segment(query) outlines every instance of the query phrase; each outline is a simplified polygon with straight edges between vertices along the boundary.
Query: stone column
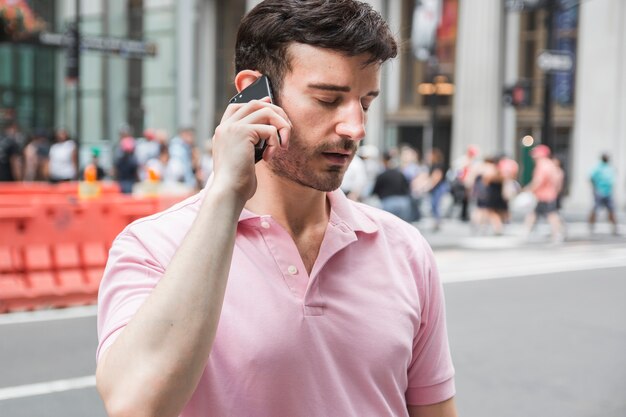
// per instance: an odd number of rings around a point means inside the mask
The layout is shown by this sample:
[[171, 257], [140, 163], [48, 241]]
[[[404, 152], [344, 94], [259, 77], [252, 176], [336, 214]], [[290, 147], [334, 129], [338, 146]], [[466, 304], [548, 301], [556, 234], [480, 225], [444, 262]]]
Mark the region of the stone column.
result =
[[196, 16], [195, 9], [195, 0], [180, 0], [176, 2], [176, 28], [177, 32], [176, 37], [176, 63], [175, 67], [176, 71], [176, 129], [183, 127], [193, 127], [194, 115], [196, 106], [193, 83], [196, 64], [194, 60]]
[[451, 158], [455, 158], [463, 153], [469, 144], [475, 144], [480, 147], [482, 155], [492, 155], [500, 151], [501, 135], [502, 82], [503, 76], [502, 60], [503, 16], [503, 2], [499, 0], [475, 0], [471, 2], [459, 2], [459, 18], [456, 53], [455, 84], [455, 93], [453, 111], [453, 138]]
[[217, 60], [215, 59], [217, 38], [216, 30], [217, 24], [217, 0], [200, 0], [199, 7], [198, 43], [197, 47], [198, 65], [197, 73], [198, 79], [198, 113], [196, 119], [196, 138], [199, 144], [203, 146], [204, 141], [212, 137], [215, 128], [214, 123], [214, 115], [216, 111], [216, 103], [215, 86], [217, 82]]
[[589, 172], [599, 160], [600, 154], [607, 151], [611, 157], [611, 163], [617, 170], [617, 182], [615, 188], [615, 195], [618, 207], [623, 208], [626, 185], [626, 1], [594, 1], [581, 3], [578, 37], [576, 88], [576, 120], [573, 137], [570, 194], [567, 204], [568, 208], [587, 211], [592, 207], [592, 189], [589, 182]]
[[[509, 86], [513, 85], [518, 81], [519, 75], [518, 69], [519, 63], [519, 48], [520, 26], [520, 13], [516, 12], [507, 12], [505, 19], [505, 44], [504, 57], [505, 61], [504, 66], [504, 85]], [[516, 109], [512, 106], [505, 106], [503, 109], [503, 121], [501, 143], [501, 151], [510, 157], [515, 157], [515, 151], [520, 139], [516, 137]]]
[[[368, 118], [366, 126], [366, 132], [365, 143], [375, 145], [381, 148], [384, 141], [385, 129], [384, 130], [385, 113], [384, 102], [386, 93], [382, 73], [385, 73], [385, 67], [381, 74], [381, 94], [373, 103], [368, 112]], [[368, 3], [372, 5], [372, 7], [384, 16], [385, 14], [385, 0], [367, 0]]]

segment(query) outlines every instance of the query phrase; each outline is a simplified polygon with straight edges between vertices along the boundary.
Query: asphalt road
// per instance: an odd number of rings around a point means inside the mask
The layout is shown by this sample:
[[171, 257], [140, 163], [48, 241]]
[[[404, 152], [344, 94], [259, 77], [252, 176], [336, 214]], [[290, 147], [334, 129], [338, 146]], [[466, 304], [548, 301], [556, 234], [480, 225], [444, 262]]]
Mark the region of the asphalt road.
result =
[[[501, 270], [514, 278], [498, 279], [492, 267], [487, 279], [469, 280], [462, 274], [467, 268], [457, 270], [460, 253], [440, 251], [438, 256], [442, 271], [454, 278], [445, 283], [450, 340], [457, 373], [457, 404], [462, 417], [515, 417], [542, 416], [557, 417], [625, 417], [626, 411], [626, 265], [600, 269], [588, 263], [583, 270], [575, 270], [575, 262], [563, 271], [540, 275], [511, 274], [511, 268]], [[80, 309], [52, 313], [78, 316], [58, 317], [48, 314], [0, 316], [0, 417], [99, 417], [106, 416], [93, 384], [96, 340], [94, 309]], [[474, 259], [478, 268], [477, 256], [483, 256], [483, 263], [491, 259], [520, 259], [513, 251], [465, 251], [463, 256]], [[519, 261], [549, 263], [553, 255], [546, 251], [541, 259]]]
[[525, 277], [446, 284], [446, 292], [450, 341], [457, 374], [457, 403], [461, 416], [470, 417], [500, 416], [513, 417], [543, 416], [550, 417], [626, 417], [626, 268], [622, 268], [601, 269]]

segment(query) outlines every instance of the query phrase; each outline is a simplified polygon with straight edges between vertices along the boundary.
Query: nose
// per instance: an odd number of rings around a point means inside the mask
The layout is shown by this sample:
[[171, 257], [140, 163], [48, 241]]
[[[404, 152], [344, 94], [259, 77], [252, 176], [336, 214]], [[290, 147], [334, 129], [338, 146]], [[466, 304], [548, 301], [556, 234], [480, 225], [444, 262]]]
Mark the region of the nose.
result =
[[342, 111], [341, 119], [336, 126], [336, 130], [337, 134], [344, 138], [350, 139], [356, 141], [361, 141], [365, 136], [365, 131], [366, 115], [362, 107], [360, 102], [345, 107], [343, 113]]

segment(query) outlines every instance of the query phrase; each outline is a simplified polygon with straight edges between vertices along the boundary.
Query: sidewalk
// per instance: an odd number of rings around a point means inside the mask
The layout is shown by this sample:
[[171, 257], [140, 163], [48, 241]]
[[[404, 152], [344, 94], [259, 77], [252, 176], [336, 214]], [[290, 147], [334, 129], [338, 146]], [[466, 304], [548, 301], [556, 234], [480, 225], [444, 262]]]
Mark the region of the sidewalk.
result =
[[[497, 250], [501, 249], [551, 247], [555, 247], [550, 238], [550, 229], [545, 220], [539, 220], [532, 233], [527, 237], [523, 224], [523, 219], [518, 216], [511, 223], [506, 225], [501, 236], [494, 236], [489, 229], [486, 233], [478, 234], [469, 222], [462, 222], [455, 218], [445, 218], [439, 230], [434, 232], [432, 219], [427, 217], [414, 224], [427, 240], [434, 250], [456, 249], [479, 250]], [[557, 245], [568, 246], [582, 244], [611, 243], [626, 243], [626, 225], [620, 224], [619, 230], [621, 235], [615, 236], [611, 233], [611, 225], [603, 221], [597, 222], [594, 233], [590, 232], [588, 225], [584, 220], [585, 216], [580, 213], [563, 213], [566, 229], [564, 242]]]

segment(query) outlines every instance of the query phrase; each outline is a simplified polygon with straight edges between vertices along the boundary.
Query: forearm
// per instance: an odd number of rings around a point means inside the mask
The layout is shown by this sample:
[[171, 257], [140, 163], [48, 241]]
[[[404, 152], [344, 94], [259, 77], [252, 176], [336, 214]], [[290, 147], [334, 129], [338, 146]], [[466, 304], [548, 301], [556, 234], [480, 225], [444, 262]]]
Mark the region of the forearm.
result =
[[190, 230], [168, 266], [164, 275], [150, 296], [100, 361], [97, 374], [98, 387], [110, 416], [125, 415], [140, 416], [144, 415], [177, 416], [191, 396], [202, 373], [214, 339], [219, 319], [232, 257], [238, 218], [244, 203], [230, 193], [208, 187], [203, 204]]

